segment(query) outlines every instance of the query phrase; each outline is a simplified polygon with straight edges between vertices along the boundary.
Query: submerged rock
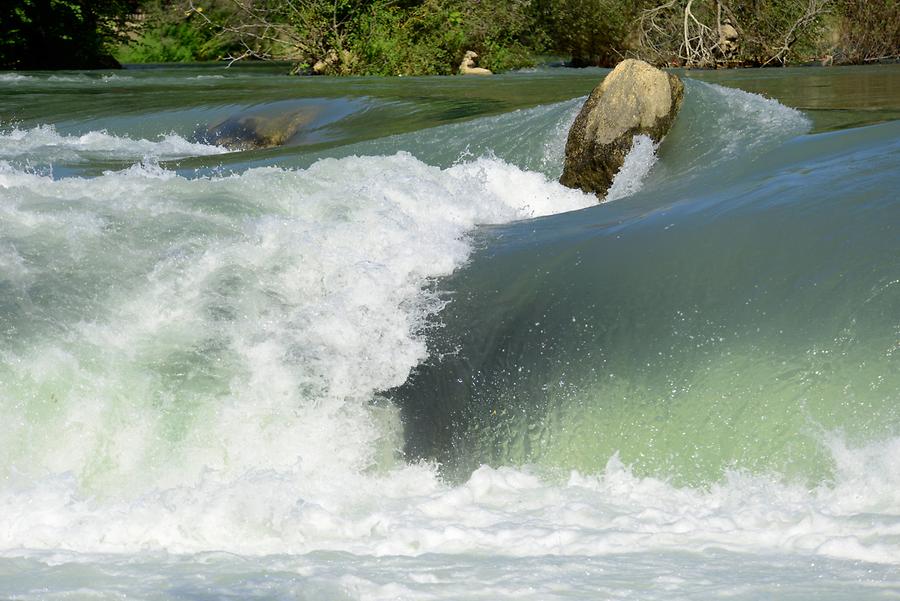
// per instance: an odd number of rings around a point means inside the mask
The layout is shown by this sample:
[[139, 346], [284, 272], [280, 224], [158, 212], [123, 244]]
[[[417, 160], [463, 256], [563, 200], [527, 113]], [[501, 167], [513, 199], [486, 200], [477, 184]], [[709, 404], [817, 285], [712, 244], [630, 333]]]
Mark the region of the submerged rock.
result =
[[623, 61], [593, 90], [570, 129], [566, 145], [564, 170], [559, 182], [563, 185], [604, 196], [632, 146], [634, 135], [645, 134], [658, 143], [671, 127], [683, 99], [684, 85], [678, 77], [664, 72], [642, 61], [629, 59]]
[[298, 133], [300, 129], [313, 121], [319, 113], [319, 109], [312, 107], [305, 107], [297, 110], [275, 114], [241, 114], [232, 116], [199, 132], [196, 137], [206, 143], [227, 147], [236, 150], [249, 150], [281, 146]]

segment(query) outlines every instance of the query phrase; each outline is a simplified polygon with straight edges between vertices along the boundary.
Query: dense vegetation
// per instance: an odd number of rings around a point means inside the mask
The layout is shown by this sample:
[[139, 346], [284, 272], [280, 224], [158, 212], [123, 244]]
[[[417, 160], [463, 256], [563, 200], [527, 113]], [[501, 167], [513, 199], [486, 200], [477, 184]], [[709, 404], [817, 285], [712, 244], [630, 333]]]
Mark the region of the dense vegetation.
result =
[[139, 0], [4, 0], [0, 9], [0, 68], [33, 69], [104, 67], [117, 66], [111, 55], [112, 47], [119, 42], [127, 16], [139, 8]]
[[113, 53], [122, 62], [270, 59], [292, 61], [297, 73], [409, 75], [454, 73], [466, 50], [478, 52], [480, 66], [499, 71], [527, 66], [541, 53], [565, 56], [574, 65], [610, 65], [629, 55], [662, 65], [698, 66], [777, 65], [820, 59], [838, 62], [862, 62], [900, 57], [900, 3], [893, 0], [342, 0], [7, 0], [0, 12], [0, 68], [61, 68], [111, 65]]

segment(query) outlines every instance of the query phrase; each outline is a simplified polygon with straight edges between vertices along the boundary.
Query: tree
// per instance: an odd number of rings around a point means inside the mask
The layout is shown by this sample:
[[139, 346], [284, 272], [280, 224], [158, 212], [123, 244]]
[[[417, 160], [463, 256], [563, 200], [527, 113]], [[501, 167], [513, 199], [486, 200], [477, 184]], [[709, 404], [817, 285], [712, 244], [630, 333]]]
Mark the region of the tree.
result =
[[413, 75], [454, 73], [467, 49], [480, 54], [480, 65], [499, 71], [531, 64], [530, 52], [536, 46], [536, 24], [530, 11], [531, 0], [317, 0], [286, 2], [275, 0], [230, 0], [231, 18], [203, 9], [199, 0], [188, 0], [188, 12], [237, 42], [239, 50], [227, 58], [232, 61], [246, 58], [288, 60], [296, 64], [295, 71], [328, 74], [394, 74]]
[[628, 45], [628, 40], [637, 11], [642, 2], [625, 0], [541, 0], [538, 4], [542, 19], [547, 28], [552, 49], [569, 55], [573, 66], [613, 66], [623, 58]]
[[859, 63], [900, 59], [900, 4], [895, 0], [842, 0], [839, 12], [840, 22], [840, 40], [837, 49], [840, 55], [836, 59], [842, 62]]
[[0, 67], [10, 69], [61, 69], [112, 68], [120, 66], [110, 55], [113, 44], [124, 35], [128, 16], [137, 9], [138, 0], [6, 0], [0, 10]]
[[639, 43], [635, 53], [657, 64], [674, 64], [692, 67], [705, 67], [733, 65], [783, 65], [803, 57], [820, 34], [824, 17], [834, 9], [837, 0], [669, 0], [661, 4], [643, 9], [638, 18]]

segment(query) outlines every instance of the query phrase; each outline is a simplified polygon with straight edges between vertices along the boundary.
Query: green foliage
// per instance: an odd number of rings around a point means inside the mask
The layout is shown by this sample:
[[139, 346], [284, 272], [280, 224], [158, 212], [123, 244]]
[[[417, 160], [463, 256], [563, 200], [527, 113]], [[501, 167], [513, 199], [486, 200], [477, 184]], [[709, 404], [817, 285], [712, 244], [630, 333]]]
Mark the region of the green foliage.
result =
[[529, 38], [535, 25], [528, 11], [530, 4], [527, 0], [512, 2], [497, 0], [481, 0], [477, 2], [462, 0], [428, 0], [404, 3], [387, 0], [339, 4], [335, 11], [328, 2], [306, 2], [304, 13], [295, 12], [287, 17], [303, 43], [295, 46], [303, 63], [320, 66], [319, 72], [338, 74], [420, 75], [455, 73], [466, 50], [473, 50], [481, 55], [481, 65], [500, 71], [528, 65], [534, 45]]
[[361, 22], [358, 35], [351, 38], [351, 45], [365, 67], [365, 72], [383, 74], [450, 74], [455, 72], [465, 52], [471, 49], [479, 54], [481, 66], [497, 71], [519, 68], [531, 64], [531, 51], [535, 47], [527, 40], [535, 24], [526, 10], [527, 2], [512, 3], [490, 0], [477, 2], [427, 0], [418, 6], [404, 11], [391, 6], [374, 5]]
[[[422, 75], [455, 73], [466, 50], [479, 54], [479, 65], [497, 72], [528, 66], [535, 54], [549, 51], [572, 56], [572, 65], [613, 65], [625, 56], [637, 56], [658, 64], [722, 65], [747, 64], [783, 64], [823, 53], [823, 19], [830, 17], [840, 31], [843, 59], [861, 61], [899, 54], [900, 16], [897, 0], [505, 0], [171, 0], [7, 0], [0, 8], [0, 68], [82, 68], [114, 65], [110, 50], [123, 62], [165, 62], [215, 60], [225, 58], [276, 59], [294, 61], [297, 72], [332, 74]], [[740, 38], [725, 51], [720, 43], [718, 25], [724, 19], [738, 30]], [[689, 15], [690, 43], [685, 43], [684, 24]]]
[[103, 68], [119, 66], [110, 54], [111, 49], [124, 34], [128, 16], [137, 8], [138, 0], [6, 0], [0, 8], [0, 68], [27, 69]]
[[464, 24], [467, 45], [472, 47], [462, 50], [472, 49], [479, 53], [481, 66], [498, 71], [520, 68], [533, 64], [529, 54], [543, 50], [544, 37], [532, 2], [525, 0], [480, 0], [482, 1], [464, 3]]
[[356, 33], [350, 37], [349, 44], [360, 61], [358, 72], [369, 74], [393, 75], [448, 74], [454, 70], [454, 62], [465, 50], [459, 51], [465, 43], [462, 14], [449, 6], [433, 1], [426, 1], [419, 6], [406, 10], [384, 5], [374, 5], [362, 16]]
[[821, 11], [815, 12], [810, 10], [811, 3], [806, 0], [737, 0], [730, 3], [731, 10], [744, 32], [742, 47], [744, 62], [757, 65], [773, 64], [782, 64], [805, 59], [814, 54], [812, 50], [821, 32], [823, 20], [830, 8], [828, 1], [821, 1]]
[[230, 54], [254, 58], [292, 60], [298, 65], [297, 71], [330, 74], [363, 74], [406, 75], [454, 73], [467, 49], [479, 53], [481, 65], [497, 71], [517, 68], [531, 64], [532, 52], [542, 49], [543, 36], [529, 0], [306, 0], [295, 2], [272, 0], [205, 0], [201, 17], [196, 9], [202, 3], [195, 1], [193, 11], [186, 1], [144, 0], [142, 24], [139, 31], [119, 52], [119, 60], [140, 62], [206, 60]]
[[623, 53], [628, 47], [628, 39], [641, 3], [627, 0], [543, 0], [541, 8], [548, 27], [553, 50], [570, 55], [574, 66], [586, 66], [590, 65], [611, 66], [623, 58]]
[[[638, 14], [638, 42], [632, 53], [655, 63], [706, 67], [744, 65], [752, 66], [779, 65], [806, 60], [816, 55], [816, 49], [823, 34], [823, 24], [838, 0], [674, 0], [670, 2], [644, 6]], [[736, 38], [726, 39], [720, 25], [737, 34]]]
[[201, 5], [202, 11], [191, 10], [189, 3], [183, 1], [145, 0], [141, 7], [141, 21], [129, 39], [116, 49], [116, 58], [123, 63], [184, 62], [219, 60], [238, 48], [233, 36], [224, 35], [211, 21], [226, 19], [230, 14], [225, 3], [213, 1], [205, 2]]
[[198, 35], [197, 29], [186, 23], [162, 23], [154, 27], [143, 31], [139, 38], [121, 47], [116, 54], [116, 58], [123, 63], [176, 62], [189, 62], [204, 59], [203, 45], [207, 41]]
[[890, 59], [900, 59], [900, 4], [895, 0], [843, 0], [838, 8], [839, 22], [839, 39], [838, 46], [834, 51], [839, 61], [856, 63]]

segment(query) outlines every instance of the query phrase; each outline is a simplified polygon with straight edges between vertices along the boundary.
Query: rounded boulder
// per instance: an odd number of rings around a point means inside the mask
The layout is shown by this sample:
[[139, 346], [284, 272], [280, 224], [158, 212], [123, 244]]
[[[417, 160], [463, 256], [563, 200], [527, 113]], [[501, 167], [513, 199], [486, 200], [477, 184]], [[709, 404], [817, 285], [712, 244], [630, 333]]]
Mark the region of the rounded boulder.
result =
[[606, 194], [632, 146], [634, 136], [644, 134], [658, 143], [670, 129], [683, 100], [684, 84], [677, 76], [665, 72], [639, 60], [628, 59], [619, 63], [591, 93], [572, 126], [566, 144], [564, 170], [559, 182], [566, 186], [594, 193], [601, 198]]

